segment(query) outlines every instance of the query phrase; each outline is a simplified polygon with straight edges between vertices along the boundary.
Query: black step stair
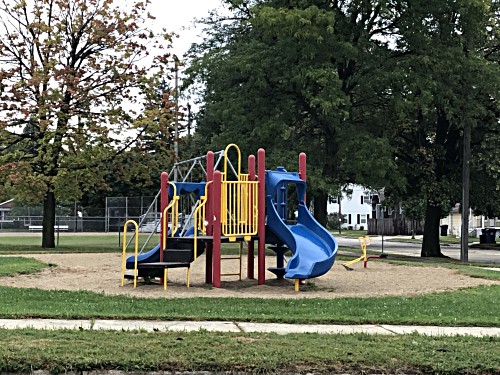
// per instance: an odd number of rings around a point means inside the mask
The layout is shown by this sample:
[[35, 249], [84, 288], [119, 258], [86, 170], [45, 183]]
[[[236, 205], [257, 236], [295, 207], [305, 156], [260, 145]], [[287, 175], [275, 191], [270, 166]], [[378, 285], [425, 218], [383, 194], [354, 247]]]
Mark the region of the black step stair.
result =
[[276, 275], [278, 279], [283, 279], [284, 277], [285, 272], [284, 255], [289, 250], [287, 247], [283, 246], [270, 246], [272, 247], [268, 247], [276, 253], [276, 267], [272, 267], [268, 268], [268, 270]]
[[194, 249], [185, 249], [171, 248], [167, 248], [167, 249], [163, 251], [163, 262], [173, 262], [190, 263], [194, 261]]
[[187, 262], [152, 262], [150, 263], [142, 263], [138, 264], [138, 269], [152, 269], [177, 268], [189, 268], [191, 263]]

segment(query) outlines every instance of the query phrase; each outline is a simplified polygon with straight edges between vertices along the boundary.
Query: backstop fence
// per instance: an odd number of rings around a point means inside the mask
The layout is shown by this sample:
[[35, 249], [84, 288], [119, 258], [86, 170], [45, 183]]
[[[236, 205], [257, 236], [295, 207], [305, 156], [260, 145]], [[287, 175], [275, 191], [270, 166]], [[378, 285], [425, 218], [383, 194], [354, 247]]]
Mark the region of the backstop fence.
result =
[[[155, 196], [141, 196], [137, 197], [107, 197], [105, 201], [105, 207], [83, 207], [77, 202], [70, 204], [58, 206], [56, 210], [56, 219], [55, 230], [63, 232], [119, 232], [123, 230], [124, 223], [131, 219], [141, 224], [140, 231], [145, 232], [151, 232], [159, 228], [160, 216], [159, 204]], [[41, 206], [16, 206], [7, 212], [3, 212], [0, 218], [0, 230], [7, 231], [41, 231], [43, 220], [43, 211]]]

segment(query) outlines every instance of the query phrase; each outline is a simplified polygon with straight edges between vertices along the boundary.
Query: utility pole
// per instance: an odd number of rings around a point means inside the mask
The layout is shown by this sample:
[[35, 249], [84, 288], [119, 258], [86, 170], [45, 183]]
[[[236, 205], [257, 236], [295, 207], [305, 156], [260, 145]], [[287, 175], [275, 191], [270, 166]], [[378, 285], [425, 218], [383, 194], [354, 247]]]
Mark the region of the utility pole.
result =
[[[175, 58], [175, 126], [174, 149], [174, 157], [175, 155], [174, 163], [177, 163], [179, 156], [178, 144], [179, 134], [179, 125], [178, 121], [179, 107], [179, 94], [178, 89], [179, 91], [178, 82], [178, 62]], [[174, 168], [174, 181], [178, 181], [177, 168]]]
[[339, 207], [338, 213], [339, 217], [339, 234], [341, 234], [341, 227], [343, 223], [341, 207], [341, 203], [342, 195], [341, 193], [337, 198]]
[[461, 241], [461, 247], [460, 260], [463, 262], [468, 262], [468, 243], [469, 221], [469, 211], [470, 205], [469, 201], [470, 179], [470, 169], [471, 147], [471, 124], [468, 120], [464, 127], [463, 148], [463, 160], [462, 183], [462, 199], [461, 212], [462, 216]]
[[188, 138], [191, 135], [192, 119], [191, 105], [189, 102], [187, 105], [188, 116], [187, 131]]

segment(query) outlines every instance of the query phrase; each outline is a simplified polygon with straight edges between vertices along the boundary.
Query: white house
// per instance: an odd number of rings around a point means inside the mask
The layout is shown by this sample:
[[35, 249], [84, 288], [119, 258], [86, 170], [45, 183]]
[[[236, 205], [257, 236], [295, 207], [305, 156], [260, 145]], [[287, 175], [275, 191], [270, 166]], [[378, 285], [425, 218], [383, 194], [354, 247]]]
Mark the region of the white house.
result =
[[339, 213], [339, 211], [344, 218], [342, 228], [347, 229], [351, 227], [356, 230], [367, 229], [367, 220], [377, 216], [376, 209], [379, 199], [377, 191], [371, 190], [359, 185], [354, 185], [352, 184], [347, 187], [351, 194], [343, 193], [339, 205], [338, 197], [330, 197], [331, 203], [328, 203], [327, 210], [328, 214]]
[[[383, 190], [378, 192], [359, 185], [352, 184], [347, 187], [351, 194], [343, 193], [339, 206], [338, 197], [330, 197], [330, 202], [327, 207], [328, 214], [341, 213], [344, 219], [342, 225], [343, 230], [351, 227], [356, 230], [367, 229], [368, 227], [367, 223], [369, 218], [383, 218], [383, 211], [380, 204], [380, 199], [383, 199]], [[447, 226], [448, 235], [460, 237], [461, 229], [461, 215], [458, 203], [451, 211], [449, 215], [441, 219], [440, 226]], [[500, 227], [500, 218], [490, 219], [480, 216], [474, 216], [471, 210], [470, 215], [469, 228], [470, 232], [475, 232], [478, 237], [483, 227]], [[386, 214], [391, 216], [394, 211], [390, 208], [386, 208]], [[497, 231], [497, 235], [500, 235], [500, 231]], [[402, 213], [400, 208], [399, 213]]]

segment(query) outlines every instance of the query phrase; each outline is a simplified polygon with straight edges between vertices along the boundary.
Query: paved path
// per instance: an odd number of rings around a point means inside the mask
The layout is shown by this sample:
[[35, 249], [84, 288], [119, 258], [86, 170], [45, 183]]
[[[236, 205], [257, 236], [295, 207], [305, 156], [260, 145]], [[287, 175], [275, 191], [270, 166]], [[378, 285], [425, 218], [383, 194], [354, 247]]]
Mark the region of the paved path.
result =
[[0, 319], [0, 328], [9, 329], [29, 328], [42, 329], [72, 329], [101, 330], [136, 330], [172, 332], [205, 330], [213, 332], [233, 332], [237, 333], [258, 332], [274, 332], [279, 334], [298, 333], [343, 334], [359, 333], [388, 335], [417, 333], [430, 336], [444, 336], [467, 335], [477, 337], [491, 336], [500, 338], [500, 327], [453, 327], [389, 325], [385, 324], [377, 325], [335, 325], [258, 323], [238, 322], [206, 321], [156, 321], [134, 320], [71, 320], [49, 319]]

